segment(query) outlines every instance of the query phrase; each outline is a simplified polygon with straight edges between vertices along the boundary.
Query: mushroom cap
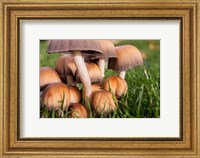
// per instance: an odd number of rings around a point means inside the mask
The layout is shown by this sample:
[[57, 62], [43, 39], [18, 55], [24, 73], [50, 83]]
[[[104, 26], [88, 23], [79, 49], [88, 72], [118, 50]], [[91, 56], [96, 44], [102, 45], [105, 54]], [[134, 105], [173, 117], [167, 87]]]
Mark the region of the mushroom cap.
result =
[[40, 70], [40, 88], [42, 89], [48, 85], [52, 83], [61, 82], [61, 81], [59, 77], [59, 76], [55, 70], [49, 67], [41, 67]]
[[71, 54], [73, 50], [74, 51], [81, 51], [83, 56], [88, 56], [86, 57], [92, 58], [97, 56], [101, 56], [102, 52], [101, 43], [100, 45], [100, 40], [50, 40], [49, 46], [47, 51], [49, 52], [47, 53], [53, 53], [57, 52]]
[[57, 59], [55, 67], [55, 69], [59, 75], [62, 80], [66, 81], [67, 77], [70, 76], [75, 76], [75, 74], [77, 70], [77, 68], [74, 61], [73, 56], [69, 54], [66, 54], [61, 56]]
[[92, 93], [96, 93], [95, 92], [103, 90], [100, 84], [94, 83], [96, 84], [92, 84]]
[[76, 104], [69, 105], [71, 106], [69, 108], [71, 112], [69, 115], [70, 118], [87, 118], [88, 116], [87, 109], [86, 111], [85, 107], [81, 104], [76, 103]]
[[111, 76], [107, 78], [104, 82], [103, 87], [105, 90], [109, 91], [118, 98], [122, 97], [121, 96], [126, 94], [127, 92], [128, 87], [126, 81], [120, 77], [118, 76]]
[[108, 58], [112, 58], [117, 57], [116, 53], [116, 49], [114, 45], [111, 40], [99, 40], [100, 42], [102, 53], [102, 55], [100, 56], [98, 56], [91, 58], [88, 56], [87, 56], [83, 59], [88, 62], [89, 60], [89, 62], [91, 61], [97, 63], [98, 61], [97, 59], [101, 57]]
[[68, 87], [70, 94], [70, 104], [77, 103], [79, 103], [81, 100], [81, 93], [78, 89], [77, 87], [73, 86], [68, 86]]
[[[91, 82], [99, 82], [102, 78], [102, 74], [100, 69], [98, 65], [94, 63], [90, 62], [87, 63], [87, 61], [85, 64], [87, 68], [88, 72]], [[78, 70], [76, 76], [76, 81], [79, 82], [80, 82], [79, 74]]]
[[143, 59], [142, 55], [139, 50], [135, 47], [131, 45], [124, 45], [122, 46], [117, 46], [116, 49], [117, 58], [110, 58], [108, 64], [108, 68], [117, 71], [125, 71], [131, 68], [141, 65], [143, 65]]
[[92, 99], [92, 108], [95, 110], [97, 114], [102, 114], [100, 113], [107, 114], [114, 111], [116, 108], [116, 107], [113, 97], [114, 97], [110, 92], [103, 90], [102, 91], [98, 91], [93, 94]]
[[[50, 110], [52, 109], [57, 110], [62, 108], [62, 110], [66, 110], [69, 106], [70, 102], [70, 93], [68, 88], [65, 84], [61, 83], [54, 83], [52, 84], [51, 84], [46, 87], [41, 95], [41, 99], [42, 105], [49, 109]], [[62, 104], [63, 101], [63, 106]]]
[[115, 46], [114, 45], [111, 40], [101, 40], [101, 46], [102, 44], [101, 48], [102, 46], [103, 57], [109, 58], [113, 57], [111, 58], [116, 57], [117, 57], [116, 52]]
[[71, 51], [81, 51], [82, 53], [82, 54], [86, 60], [91, 59], [95, 59], [101, 57], [116, 57], [116, 52], [115, 48], [113, 44], [110, 40], [50, 40], [49, 45], [47, 52], [49, 53], [53, 53], [58, 52], [70, 54], [73, 52]]

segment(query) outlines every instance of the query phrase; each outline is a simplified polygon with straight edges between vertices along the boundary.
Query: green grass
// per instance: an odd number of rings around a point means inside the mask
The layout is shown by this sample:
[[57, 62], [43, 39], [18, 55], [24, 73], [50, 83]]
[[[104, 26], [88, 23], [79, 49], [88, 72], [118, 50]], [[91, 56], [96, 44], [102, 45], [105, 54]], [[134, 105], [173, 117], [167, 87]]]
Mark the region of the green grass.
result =
[[[127, 95], [123, 96], [118, 103], [118, 108], [112, 113], [106, 116], [101, 116], [99, 117], [120, 118], [160, 118], [160, 40], [126, 40], [118, 43], [117, 45], [131, 44], [135, 46], [143, 53], [147, 56], [144, 61], [144, 65], [127, 71], [125, 79], [128, 85], [128, 91]], [[47, 66], [54, 68], [56, 60], [60, 54], [47, 54], [46, 51], [49, 44], [45, 41], [41, 41], [40, 50], [40, 67]], [[118, 73], [111, 70], [105, 70], [105, 78], [112, 75], [117, 75]], [[43, 108], [41, 111], [45, 111], [46, 116], [51, 117], [55, 117], [55, 113], [50, 112], [48, 115]], [[91, 117], [97, 117], [93, 113]]]
[[58, 57], [62, 55], [58, 53], [49, 54], [47, 53], [48, 43], [47, 41], [40, 41], [40, 67], [49, 66], [47, 67], [55, 68], [55, 64]]

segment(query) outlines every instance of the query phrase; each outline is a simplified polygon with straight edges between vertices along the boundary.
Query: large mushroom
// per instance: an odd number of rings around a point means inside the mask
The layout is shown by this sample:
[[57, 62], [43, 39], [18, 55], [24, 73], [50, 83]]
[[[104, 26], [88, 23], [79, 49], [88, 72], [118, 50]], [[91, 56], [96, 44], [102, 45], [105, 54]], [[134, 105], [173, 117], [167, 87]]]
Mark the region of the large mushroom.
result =
[[122, 46], [117, 46], [116, 49], [117, 58], [110, 58], [108, 64], [108, 68], [111, 69], [115, 70], [120, 72], [119, 76], [124, 79], [125, 78], [126, 70], [127, 70], [134, 67], [141, 65], [143, 65], [143, 59], [142, 55], [139, 50], [135, 47], [131, 45], [124, 45]]
[[40, 90], [43, 90], [47, 85], [58, 82], [61, 82], [60, 78], [59, 77], [59, 76], [55, 70], [49, 67], [41, 67], [40, 70]]
[[52, 110], [50, 109], [59, 110], [65, 111], [69, 106], [70, 104], [70, 93], [68, 88], [65, 84], [61, 83], [52, 83], [46, 87], [41, 95], [41, 98], [42, 106], [45, 106], [47, 109]]
[[118, 98], [122, 97], [121, 96], [126, 94], [127, 92], [128, 87], [126, 81], [120, 77], [118, 76], [111, 76], [107, 78], [104, 82], [103, 87], [105, 90], [109, 91]]
[[73, 75], [74, 77], [77, 70], [74, 60], [72, 55], [68, 54], [66, 54], [61, 56], [57, 59], [55, 67], [55, 69], [59, 75], [63, 82], [65, 82], [70, 85], [73, 85], [74, 84]]
[[84, 89], [85, 101], [86, 104], [87, 102], [87, 100], [91, 101], [91, 97], [92, 93], [91, 83], [87, 69], [84, 62], [83, 57], [87, 56], [89, 58], [96, 58], [102, 55], [102, 51], [105, 50], [102, 48], [103, 46], [100, 41], [101, 40], [51, 40], [49, 44], [48, 51], [48, 53], [54, 53], [56, 52], [68, 54], [72, 54], [74, 59], [75, 64], [76, 64], [80, 79], [82, 81]]

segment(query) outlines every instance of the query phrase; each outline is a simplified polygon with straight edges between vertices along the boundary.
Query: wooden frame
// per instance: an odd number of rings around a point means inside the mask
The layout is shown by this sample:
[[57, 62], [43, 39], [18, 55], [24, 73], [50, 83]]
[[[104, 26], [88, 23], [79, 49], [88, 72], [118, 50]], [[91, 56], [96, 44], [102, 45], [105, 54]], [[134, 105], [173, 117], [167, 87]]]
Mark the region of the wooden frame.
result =
[[[0, 130], [1, 146], [0, 153], [1, 157], [35, 157], [88, 157], [112, 157], [116, 156], [123, 157], [153, 157], [157, 156], [182, 157], [200, 157], [200, 144], [199, 133], [200, 129], [199, 108], [200, 99], [199, 87], [200, 57], [199, 53], [200, 47], [199, 17], [200, 4], [198, 0], [184, 1], [178, 0], [169, 2], [160, 0], [156, 1], [150, 0], [135, 1], [131, 0], [124, 1], [114, 1], [110, 0], [106, 1], [89, 0], [83, 1], [60, 1], [48, 0], [48, 2], [43, 0], [38, 1], [30, 0], [19, 1], [15, 0], [12, 1], [4, 0], [0, 2], [1, 6], [1, 17], [0, 60]], [[18, 96], [19, 82], [19, 24], [21, 19], [40, 19], [79, 18], [133, 18], [156, 19], [160, 18], [165, 19], [171, 19], [176, 18], [181, 21], [182, 30], [181, 45], [182, 61], [181, 65], [182, 69], [182, 82], [181, 86], [183, 99], [182, 100], [183, 105], [182, 112], [182, 126], [183, 124], [182, 137], [179, 139], [158, 139], [118, 140], [106, 140], [102, 139], [94, 140], [87, 139], [83, 140], [33, 139], [20, 139], [17, 132], [19, 128], [18, 121], [19, 100]]]

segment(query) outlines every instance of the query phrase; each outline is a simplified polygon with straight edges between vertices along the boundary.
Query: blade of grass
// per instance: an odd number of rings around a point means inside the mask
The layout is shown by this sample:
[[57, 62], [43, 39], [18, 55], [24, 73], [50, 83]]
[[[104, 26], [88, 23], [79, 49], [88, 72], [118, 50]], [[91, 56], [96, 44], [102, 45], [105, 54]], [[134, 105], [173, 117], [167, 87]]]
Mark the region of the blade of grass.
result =
[[52, 109], [52, 118], [55, 118], [55, 111], [56, 110]]
[[140, 118], [141, 106], [143, 104], [141, 104], [143, 96], [144, 84], [141, 88], [141, 90], [139, 96], [139, 100], [138, 98], [139, 103], [137, 108], [136, 117], [139, 118]]

